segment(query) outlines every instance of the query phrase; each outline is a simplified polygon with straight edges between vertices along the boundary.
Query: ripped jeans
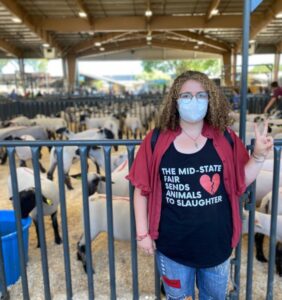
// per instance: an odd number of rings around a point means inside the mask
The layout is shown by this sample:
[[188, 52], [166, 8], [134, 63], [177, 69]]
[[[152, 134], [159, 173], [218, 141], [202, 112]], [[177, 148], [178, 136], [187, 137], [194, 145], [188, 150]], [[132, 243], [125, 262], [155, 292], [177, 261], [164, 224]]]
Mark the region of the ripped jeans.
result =
[[194, 268], [179, 264], [165, 256], [160, 252], [156, 250], [156, 255], [158, 267], [164, 286], [166, 294], [168, 300], [195, 300], [195, 279], [199, 292], [199, 300], [222, 300], [226, 299], [226, 295], [228, 284], [230, 264], [230, 260], [229, 258], [221, 264], [210, 268]]

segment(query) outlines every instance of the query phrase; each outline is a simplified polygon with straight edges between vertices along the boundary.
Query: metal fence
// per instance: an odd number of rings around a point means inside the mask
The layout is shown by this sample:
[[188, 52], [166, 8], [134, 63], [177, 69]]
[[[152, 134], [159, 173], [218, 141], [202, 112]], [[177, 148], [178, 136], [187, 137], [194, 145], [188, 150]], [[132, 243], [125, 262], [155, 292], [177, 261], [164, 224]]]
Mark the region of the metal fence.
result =
[[[72, 275], [70, 265], [68, 222], [66, 210], [66, 201], [64, 183], [63, 156], [63, 149], [67, 146], [77, 146], [80, 150], [80, 160], [82, 175], [82, 185], [84, 228], [86, 240], [86, 254], [88, 289], [88, 299], [94, 299], [95, 293], [92, 267], [91, 244], [89, 217], [88, 189], [87, 182], [87, 151], [90, 146], [98, 145], [103, 147], [105, 158], [106, 190], [107, 211], [109, 272], [110, 284], [110, 294], [109, 298], [113, 300], [117, 298], [116, 289], [116, 280], [113, 227], [112, 186], [110, 166], [111, 160], [111, 148], [115, 145], [122, 145], [127, 147], [128, 158], [130, 167], [134, 158], [135, 147], [141, 141], [126, 141], [119, 140], [115, 141], [37, 141], [31, 142], [23, 141], [0, 141], [0, 147], [6, 147], [9, 159], [9, 167], [12, 180], [13, 202], [16, 218], [16, 225], [18, 236], [22, 289], [23, 299], [30, 299], [28, 276], [25, 263], [23, 237], [21, 223], [21, 215], [16, 172], [15, 146], [30, 146], [32, 153], [32, 160], [35, 180], [36, 202], [37, 207], [40, 243], [41, 259], [41, 263], [44, 286], [44, 295], [45, 299], [51, 299], [50, 284], [48, 266], [48, 259], [46, 247], [44, 222], [43, 217], [42, 200], [39, 163], [39, 149], [43, 146], [54, 146], [57, 152], [58, 170], [58, 181], [60, 200], [60, 206], [62, 225], [65, 281], [66, 287], [65, 294], [67, 299], [72, 299], [73, 295], [72, 280]], [[276, 140], [274, 144], [274, 161], [271, 230], [269, 250], [269, 264], [267, 289], [265, 299], [273, 299], [274, 270], [275, 256], [277, 209], [278, 209], [278, 197], [280, 164], [282, 140]], [[252, 299], [252, 287], [253, 281], [252, 277], [253, 267], [254, 225], [255, 201], [255, 182], [248, 190], [243, 200], [246, 200], [246, 208], [249, 212], [248, 262], [247, 267], [246, 299]], [[133, 204], [133, 187], [129, 183], [131, 238], [132, 299], [139, 299], [137, 252], [135, 236], [135, 226]], [[231, 280], [233, 284], [233, 289], [228, 296], [229, 299], [239, 299], [240, 286], [241, 246], [241, 242], [236, 250], [237, 254], [235, 258], [231, 260]], [[3, 286], [2, 299], [8, 299], [9, 295], [6, 285], [2, 253], [1, 238], [0, 241], [0, 279]], [[156, 299], [160, 299], [160, 279], [155, 264], [155, 295]]]
[[87, 106], [91, 107], [95, 106], [100, 108], [99, 109], [102, 116], [104, 112], [101, 110], [114, 103], [118, 105], [121, 113], [122, 111], [121, 104], [126, 104], [130, 105], [134, 102], [141, 102], [145, 103], [147, 102], [157, 104], [161, 103], [162, 97], [160, 96], [155, 96], [142, 97], [106, 97], [84, 98], [59, 99], [37, 100], [25, 100], [12, 102], [10, 101], [0, 101], [0, 120], [3, 121], [8, 120], [19, 115], [23, 115], [29, 118], [34, 118], [38, 114], [42, 114], [47, 116], [54, 115], [61, 111], [65, 111], [66, 108], [71, 107], [80, 107]]
[[[103, 107], [106, 107], [113, 103], [119, 104], [119, 109], [122, 113], [122, 104], [131, 104], [136, 101], [153, 103], [157, 107], [161, 102], [163, 97], [159, 96], [145, 97], [107, 97], [85, 98], [61, 99], [33, 100], [25, 100], [13, 102], [9, 101], [0, 101], [0, 120], [4, 121], [12, 118], [18, 115], [23, 115], [29, 118], [33, 118], [38, 114], [43, 114], [47, 116], [54, 115], [59, 112], [64, 110], [69, 107], [82, 107], [86, 105], [90, 107], [92, 106], [100, 107], [100, 113], [103, 115]], [[263, 110], [269, 100], [269, 96], [265, 95], [250, 95], [247, 99], [247, 108], [249, 113], [256, 113], [258, 114], [263, 113]], [[228, 101], [229, 101], [233, 104], [232, 96], [226, 95]], [[240, 103], [236, 104], [237, 108]], [[105, 105], [101, 108], [101, 104]]]

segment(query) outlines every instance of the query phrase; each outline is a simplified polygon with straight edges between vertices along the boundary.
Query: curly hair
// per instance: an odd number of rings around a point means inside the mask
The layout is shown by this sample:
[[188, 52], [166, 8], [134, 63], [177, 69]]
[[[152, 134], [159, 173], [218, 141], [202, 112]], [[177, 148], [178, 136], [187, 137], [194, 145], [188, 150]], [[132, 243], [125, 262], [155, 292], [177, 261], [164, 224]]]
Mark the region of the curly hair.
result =
[[208, 109], [207, 113], [205, 117], [205, 121], [209, 124], [223, 132], [230, 123], [230, 119], [228, 115], [230, 110], [230, 105], [223, 94], [212, 80], [209, 79], [207, 75], [197, 71], [186, 71], [180, 75], [175, 79], [163, 104], [163, 108], [157, 122], [158, 127], [162, 130], [170, 129], [171, 130], [176, 130], [180, 125], [180, 118], [179, 113], [177, 107], [177, 100], [179, 97], [179, 93], [183, 84], [189, 80], [194, 80], [200, 82], [204, 89], [208, 92], [209, 96], [209, 102]]

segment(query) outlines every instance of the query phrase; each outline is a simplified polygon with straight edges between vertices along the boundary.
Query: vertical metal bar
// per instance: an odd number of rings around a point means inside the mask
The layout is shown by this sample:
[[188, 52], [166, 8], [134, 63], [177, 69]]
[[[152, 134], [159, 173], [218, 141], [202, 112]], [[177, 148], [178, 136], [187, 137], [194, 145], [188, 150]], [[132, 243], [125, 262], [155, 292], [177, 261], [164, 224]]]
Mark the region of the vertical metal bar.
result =
[[278, 200], [279, 188], [280, 166], [281, 150], [281, 146], [274, 146], [274, 164], [273, 181], [272, 194], [271, 217], [271, 227], [270, 234], [269, 253], [268, 274], [267, 291], [266, 300], [273, 300], [273, 291], [274, 269], [275, 260], [276, 240], [277, 222]]
[[19, 195], [18, 190], [18, 182], [16, 170], [15, 158], [14, 154], [15, 150], [15, 147], [7, 147], [7, 149], [9, 160], [10, 173], [11, 179], [11, 183], [13, 199], [13, 206], [15, 211], [16, 223], [17, 232], [18, 246], [20, 262], [21, 275], [23, 294], [24, 299], [28, 300], [29, 298], [30, 300], [29, 293], [28, 282], [27, 278], [26, 269], [26, 262], [24, 252], [23, 236], [21, 218], [21, 212]]
[[82, 180], [82, 184], [83, 206], [84, 228], [85, 237], [86, 259], [86, 264], [88, 284], [88, 291], [89, 299], [94, 299], [94, 295], [93, 274], [92, 265], [91, 242], [90, 228], [89, 213], [89, 206], [88, 195], [87, 172], [87, 148], [88, 147], [84, 146], [83, 147], [79, 147], [80, 151], [81, 172]]
[[[240, 278], [241, 258], [241, 251], [242, 243], [242, 239], [241, 236], [238, 244], [235, 250], [235, 255], [233, 259], [231, 261], [231, 269], [234, 265], [234, 283], [233, 281], [234, 288], [229, 294], [229, 298], [233, 300], [237, 300], [239, 299], [240, 289]], [[240, 199], [240, 211], [242, 214], [242, 209], [243, 195]]]
[[7, 283], [5, 275], [4, 260], [2, 249], [2, 238], [0, 233], [0, 278], [1, 288], [0, 295], [2, 292], [1, 299], [2, 300], [9, 299], [9, 293], [7, 289]]
[[249, 39], [250, 17], [251, 4], [251, 0], [246, 0], [242, 2], [244, 2], [243, 23], [243, 33], [242, 56], [242, 62], [241, 85], [241, 90], [240, 113], [240, 137], [245, 144], [246, 126], [246, 114], [247, 100], [248, 68], [248, 59]]
[[[129, 181], [129, 186], [130, 208], [130, 213], [131, 235], [131, 255], [132, 273], [133, 295], [133, 299], [135, 300], [139, 299], [138, 275], [138, 266], [137, 253], [136, 232], [136, 228], [134, 212], [133, 192], [134, 190], [132, 185]], [[134, 153], [135, 147], [133, 146], [127, 146], [128, 160], [128, 162], [129, 170], [131, 166], [134, 159]]]
[[34, 146], [36, 147], [31, 147], [32, 155], [32, 160], [34, 172], [34, 176], [35, 190], [36, 200], [37, 218], [39, 230], [40, 245], [41, 255], [42, 268], [44, 287], [44, 293], [47, 300], [51, 299], [50, 286], [49, 275], [47, 250], [46, 246], [45, 231], [43, 215], [42, 195], [41, 184], [40, 172], [39, 165], [39, 146]]
[[110, 156], [111, 150], [111, 146], [104, 146], [103, 149], [104, 150], [105, 162], [106, 185], [106, 190], [107, 212], [107, 217], [108, 239], [108, 247], [109, 263], [110, 279], [111, 295], [111, 299], [114, 300], [116, 299], [116, 293], [115, 266], [114, 245], [113, 222], [113, 213], [112, 202], [111, 169]]
[[66, 209], [65, 192], [64, 181], [63, 158], [63, 147], [59, 146], [60, 147], [56, 147], [57, 158], [58, 168], [59, 193], [60, 199], [60, 207], [62, 224], [63, 238], [64, 257], [65, 269], [66, 289], [67, 299], [72, 299], [73, 291], [72, 293], [71, 271], [69, 251], [68, 227], [67, 222], [67, 214]]
[[250, 190], [251, 188], [251, 195], [250, 193], [251, 200], [246, 207], [249, 211], [249, 215], [248, 234], [248, 250], [247, 257], [248, 255], [247, 262], [247, 273], [246, 292], [246, 298], [247, 300], [251, 300], [252, 298], [252, 288], [253, 276], [253, 259], [254, 239], [254, 229], [255, 213], [256, 203], [255, 196], [256, 186], [256, 182], [255, 182], [251, 185]]

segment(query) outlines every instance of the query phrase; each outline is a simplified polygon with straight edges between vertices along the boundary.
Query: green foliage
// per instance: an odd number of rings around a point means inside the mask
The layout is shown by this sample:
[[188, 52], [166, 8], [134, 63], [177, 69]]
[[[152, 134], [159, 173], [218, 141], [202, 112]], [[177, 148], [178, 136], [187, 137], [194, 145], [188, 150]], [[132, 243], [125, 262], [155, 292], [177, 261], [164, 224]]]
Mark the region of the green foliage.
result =
[[2, 69], [8, 64], [9, 60], [7, 59], [0, 59], [0, 73], [2, 73]]
[[193, 59], [189, 60], [182, 60], [160, 61], [143, 61], [142, 64], [144, 71], [148, 72], [152, 72], [155, 70], [159, 70], [173, 77], [177, 76], [187, 70], [194, 70], [198, 71], [203, 72], [210, 76], [219, 76], [221, 67], [219, 59]]
[[251, 70], [252, 73], [259, 73], [257, 74], [266, 73], [271, 73], [272, 71], [272, 67], [274, 66], [270, 65], [272, 66], [266, 65], [256, 65], [258, 66], [254, 66]]
[[43, 72], [41, 73], [47, 72], [48, 62], [48, 60], [46, 59], [25, 59], [25, 64], [31, 66], [35, 72]]

